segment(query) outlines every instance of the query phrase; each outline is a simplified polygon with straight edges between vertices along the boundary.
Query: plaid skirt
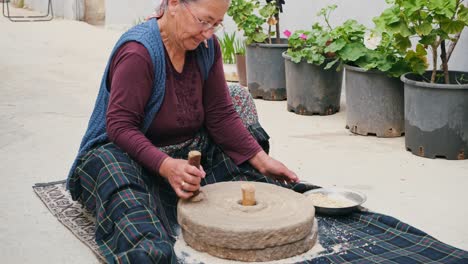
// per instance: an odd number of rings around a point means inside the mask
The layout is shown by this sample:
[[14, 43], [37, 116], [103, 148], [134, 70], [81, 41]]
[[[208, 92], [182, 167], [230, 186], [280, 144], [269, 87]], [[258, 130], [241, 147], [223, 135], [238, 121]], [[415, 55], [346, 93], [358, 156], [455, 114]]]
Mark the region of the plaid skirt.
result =
[[[109, 263], [178, 263], [173, 248], [179, 229], [177, 222], [177, 207], [178, 197], [166, 179], [149, 172], [120, 149], [114, 143], [106, 143], [91, 150], [79, 160], [79, 164], [70, 179], [69, 189], [73, 199], [81, 201], [86, 208], [92, 211], [96, 217], [96, 241]], [[227, 181], [257, 181], [275, 184], [300, 192], [304, 192], [315, 187], [302, 184], [286, 184], [278, 182], [261, 174], [247, 162], [237, 166], [210, 137], [206, 131], [202, 130], [192, 139], [180, 144], [159, 148], [171, 157], [186, 159], [189, 151], [198, 149], [202, 154], [201, 163], [205, 170], [206, 176], [202, 181], [201, 185]], [[259, 124], [254, 103], [249, 93], [242, 86], [230, 84], [229, 88], [233, 103], [245, 126], [267, 153], [269, 148], [269, 136]]]

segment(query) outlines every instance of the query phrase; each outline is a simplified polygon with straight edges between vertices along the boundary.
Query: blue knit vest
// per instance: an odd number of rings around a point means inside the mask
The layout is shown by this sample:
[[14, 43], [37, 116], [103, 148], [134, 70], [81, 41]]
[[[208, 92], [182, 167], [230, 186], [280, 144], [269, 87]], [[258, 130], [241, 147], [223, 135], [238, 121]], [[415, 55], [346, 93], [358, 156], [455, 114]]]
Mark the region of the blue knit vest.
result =
[[[99, 92], [87, 128], [79, 148], [78, 154], [72, 166], [68, 176], [68, 181], [76, 168], [79, 158], [81, 157], [94, 147], [109, 140], [106, 130], [106, 114], [110, 95], [107, 83], [110, 65], [113, 57], [117, 50], [124, 44], [130, 41], [135, 41], [140, 43], [145, 46], [149, 53], [153, 63], [154, 73], [154, 79], [153, 88], [150, 99], [145, 107], [145, 116], [142, 124], [141, 131], [146, 133], [151, 124], [163, 101], [165, 92], [165, 80], [166, 76], [165, 67], [165, 56], [164, 49], [158, 25], [156, 19], [151, 19], [132, 28], [122, 35], [116, 44], [112, 51], [101, 81]], [[207, 79], [210, 69], [214, 62], [214, 50], [213, 39], [208, 39], [208, 49], [202, 43], [196, 50], [197, 60], [204, 79]]]

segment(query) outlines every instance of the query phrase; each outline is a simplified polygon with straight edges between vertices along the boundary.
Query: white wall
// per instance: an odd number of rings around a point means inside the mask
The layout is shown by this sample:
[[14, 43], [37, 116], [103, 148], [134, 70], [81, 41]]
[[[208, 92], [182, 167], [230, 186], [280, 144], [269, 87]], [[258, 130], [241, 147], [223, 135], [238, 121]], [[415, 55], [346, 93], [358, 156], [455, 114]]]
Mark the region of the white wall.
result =
[[128, 28], [136, 23], [140, 19], [144, 18], [152, 13], [159, 2], [159, 0], [139, 0], [135, 1], [123, 0], [106, 0], [105, 5], [106, 10], [106, 14], [105, 23], [107, 28], [118, 29], [123, 29]]
[[461, 36], [459, 43], [458, 43], [454, 52], [451, 57], [449, 64], [450, 70], [453, 70], [468, 71], [468, 28], [465, 28], [465, 29]]

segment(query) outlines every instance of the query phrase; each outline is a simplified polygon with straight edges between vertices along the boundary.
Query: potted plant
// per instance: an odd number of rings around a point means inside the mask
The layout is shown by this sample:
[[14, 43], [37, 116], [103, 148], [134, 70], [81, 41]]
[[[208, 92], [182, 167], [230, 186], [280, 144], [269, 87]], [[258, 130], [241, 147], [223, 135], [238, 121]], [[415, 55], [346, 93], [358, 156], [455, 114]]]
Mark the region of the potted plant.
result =
[[[407, 53], [406, 59], [409, 63], [419, 65], [420, 61], [424, 60], [428, 49], [432, 55], [432, 70], [428, 71], [422, 67], [415, 67], [414, 72], [405, 74], [400, 78], [404, 82], [405, 104], [405, 144], [407, 149], [415, 155], [432, 158], [441, 157], [449, 159], [466, 159], [468, 148], [468, 72], [456, 71], [450, 71], [448, 67], [449, 60], [462, 31], [468, 24], [468, 8], [463, 4], [463, 0], [416, 1], [390, 0], [391, 7], [385, 10], [377, 21], [380, 27], [390, 31], [397, 36], [397, 45], [403, 50], [412, 47], [410, 38], [416, 36], [417, 40], [416, 48]], [[441, 70], [439, 70], [439, 55], [441, 60]]]
[[280, 54], [287, 49], [287, 39], [280, 39], [279, 14], [282, 10], [283, 0], [232, 0], [231, 4], [228, 11], [228, 15], [232, 17], [237, 26], [238, 30], [242, 30], [245, 38], [246, 44], [247, 87], [254, 98], [262, 98], [268, 100], [282, 100], [286, 99], [286, 94], [284, 68], [284, 61]]
[[[395, 137], [404, 134], [403, 86], [399, 78], [401, 74], [411, 70], [412, 66], [405, 59], [406, 53], [395, 47], [395, 36], [387, 31], [375, 29], [371, 30], [354, 20], [350, 19], [346, 21], [341, 25], [333, 29], [329, 33], [325, 54], [333, 54], [335, 58], [326, 68], [335, 63], [339, 63], [338, 70], [344, 65], [346, 72], [345, 77], [346, 99], [347, 111], [346, 126], [351, 132], [362, 135], [375, 135], [379, 137]], [[326, 9], [321, 11], [323, 16], [334, 9]], [[330, 29], [328, 19], [324, 19]]]
[[341, 41], [347, 44], [340, 54], [341, 59], [345, 62], [346, 73], [345, 78], [346, 100], [347, 110], [346, 127], [353, 133], [361, 135], [374, 135], [378, 137], [398, 137], [404, 135], [405, 131], [404, 120], [404, 99], [403, 84], [399, 78], [403, 73], [410, 71], [417, 67], [424, 68], [426, 64], [424, 60], [419, 60], [411, 64], [406, 60], [407, 52], [396, 47], [397, 37], [391, 32], [377, 28], [373, 29], [368, 29], [362, 25], [355, 24], [353, 25], [344, 23], [339, 33]]
[[224, 69], [225, 77], [227, 81], [236, 82], [238, 81], [238, 75], [234, 65], [236, 61], [235, 45], [236, 39], [235, 32], [230, 34], [225, 32], [222, 36], [218, 38], [221, 50], [223, 63], [224, 65]]
[[333, 52], [326, 52], [328, 46], [334, 45], [333, 29], [330, 25], [329, 20], [330, 13], [338, 6], [332, 5], [321, 10], [317, 15], [322, 17], [326, 23], [325, 27], [319, 23], [314, 23], [310, 30], [299, 30], [292, 33], [288, 30], [283, 32], [288, 38], [288, 42], [289, 48], [283, 54], [285, 61], [286, 87], [287, 91], [287, 110], [302, 115], [311, 115], [315, 114], [324, 115], [329, 115], [338, 112], [340, 107], [340, 102], [343, 72], [339, 71], [339, 60], [336, 54], [338, 49]]
[[240, 85], [245, 86], [243, 87], [247, 86], [246, 60], [245, 55], [246, 50], [244, 41], [240, 40], [241, 39], [236, 39], [234, 46], [236, 62], [236, 68]]
[[227, 81], [236, 82], [243, 86], [247, 86], [246, 77], [245, 49], [245, 45], [244, 42], [236, 37], [236, 33], [232, 32], [231, 34], [224, 32], [223, 36], [218, 38], [220, 44], [222, 55], [224, 65], [225, 77]]

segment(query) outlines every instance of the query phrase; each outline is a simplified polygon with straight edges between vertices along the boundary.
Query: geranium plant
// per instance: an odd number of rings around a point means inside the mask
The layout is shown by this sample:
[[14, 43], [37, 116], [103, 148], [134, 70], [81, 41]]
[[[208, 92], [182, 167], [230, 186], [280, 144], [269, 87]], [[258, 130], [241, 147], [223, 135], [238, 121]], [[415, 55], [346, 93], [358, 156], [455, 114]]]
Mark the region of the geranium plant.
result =
[[406, 60], [411, 64], [413, 71], [419, 74], [423, 74], [427, 67], [421, 63], [426, 55], [429, 48], [432, 52], [433, 68], [430, 82], [436, 82], [437, 72], [439, 65], [438, 58], [440, 49], [440, 57], [442, 62], [443, 78], [445, 83], [450, 83], [449, 74], [448, 63], [452, 53], [464, 28], [468, 25], [468, 8], [463, 4], [463, 0], [386, 0], [391, 6], [382, 13], [382, 15], [374, 20], [379, 29], [390, 32], [395, 35], [395, 43], [397, 48], [403, 52], [412, 47], [411, 38], [416, 36], [418, 40], [415, 51], [411, 50], [407, 53]]
[[292, 61], [297, 63], [304, 60], [310, 63], [320, 65], [327, 62], [324, 68], [327, 69], [338, 63], [338, 71], [344, 63], [351, 64], [367, 70], [375, 69], [384, 72], [390, 76], [398, 76], [410, 70], [410, 66], [406, 62], [404, 53], [393, 46], [393, 35], [385, 32], [379, 32], [375, 30], [370, 30], [355, 20], [348, 20], [338, 27], [333, 28], [329, 22], [332, 11], [336, 9], [337, 5], [330, 5], [320, 10], [317, 15], [323, 19], [323, 24], [317, 23], [313, 24], [311, 30], [300, 30], [293, 33], [285, 30], [284, 34], [290, 37], [288, 39], [289, 47], [287, 54], [292, 57]]
[[344, 24], [342, 29], [337, 31], [337, 35], [340, 37], [336, 44], [338, 47], [343, 46], [339, 53], [340, 58], [344, 63], [360, 67], [366, 70], [377, 70], [387, 74], [389, 77], [399, 77], [406, 72], [413, 71], [413, 67], [426, 67], [426, 61], [424, 57], [417, 54], [412, 64], [407, 59], [407, 55], [406, 51], [401, 50], [395, 47], [395, 36], [391, 33], [374, 29], [366, 29], [365, 32], [355, 35], [353, 40], [346, 41], [346, 27]]
[[[327, 58], [335, 58], [336, 54], [333, 52], [325, 52], [328, 46], [333, 43], [332, 33], [333, 29], [328, 22], [330, 14], [337, 7], [335, 4], [322, 9], [317, 15], [322, 16], [326, 24], [325, 26], [317, 22], [313, 24], [310, 30], [298, 30], [292, 33], [288, 30], [284, 30], [283, 34], [288, 37], [288, 43], [289, 47], [287, 51], [287, 55], [291, 56], [291, 60], [296, 63], [298, 63], [304, 60], [308, 63], [320, 65], [324, 63]], [[325, 67], [328, 68], [332, 66], [336, 60]]]
[[243, 30], [246, 40], [246, 44], [250, 44], [254, 42], [259, 43], [272, 43], [272, 36], [276, 36], [277, 44], [280, 40], [279, 13], [282, 12], [282, 5], [284, 4], [284, 0], [267, 0], [263, 1], [257, 0], [232, 0], [227, 13], [232, 17], [237, 26], [238, 30]]

